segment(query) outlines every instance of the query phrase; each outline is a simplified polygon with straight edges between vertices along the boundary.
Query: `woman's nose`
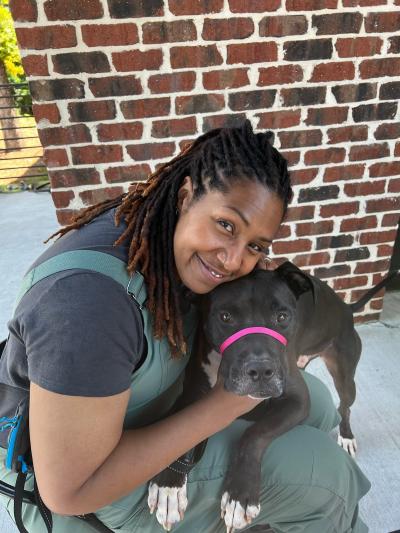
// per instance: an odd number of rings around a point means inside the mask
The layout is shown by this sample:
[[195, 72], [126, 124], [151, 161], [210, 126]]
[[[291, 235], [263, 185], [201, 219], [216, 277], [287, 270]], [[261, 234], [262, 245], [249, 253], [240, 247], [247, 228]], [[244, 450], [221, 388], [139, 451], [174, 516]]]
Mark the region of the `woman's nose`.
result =
[[218, 260], [222, 263], [223, 267], [226, 272], [233, 273], [239, 270], [242, 264], [243, 258], [243, 250], [237, 245], [220, 251], [217, 255]]

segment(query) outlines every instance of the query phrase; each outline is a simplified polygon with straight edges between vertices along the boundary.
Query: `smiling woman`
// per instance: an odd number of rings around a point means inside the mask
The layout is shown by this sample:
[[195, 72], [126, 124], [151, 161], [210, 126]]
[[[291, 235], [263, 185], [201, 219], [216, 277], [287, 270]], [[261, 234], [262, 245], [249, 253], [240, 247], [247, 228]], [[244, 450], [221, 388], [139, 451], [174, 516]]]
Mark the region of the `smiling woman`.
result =
[[[9, 335], [0, 364], [0, 383], [30, 395], [29, 428], [34, 474], [26, 482], [31, 491], [36, 480], [43, 502], [53, 511], [54, 533], [90, 533], [91, 527], [73, 516], [94, 513], [109, 529], [127, 533], [156, 533], [161, 526], [182, 533], [193, 532], [218, 533], [227, 529], [220, 517], [220, 504], [229, 448], [242, 435], [247, 423], [237, 418], [258, 406], [259, 400], [227, 391], [220, 381], [201, 399], [175, 413], [170, 411], [181, 393], [184, 373], [192, 352], [198, 320], [193, 302], [196, 295], [208, 293], [221, 284], [247, 275], [264, 262], [292, 195], [286, 161], [270, 143], [270, 133], [254, 133], [248, 120], [239, 128], [225, 128], [209, 131], [124, 196], [87, 208], [71, 225], [57, 232], [58, 240], [36, 260], [24, 284], [24, 291], [9, 324]], [[363, 533], [367, 530], [357, 515], [358, 501], [368, 489], [368, 482], [353, 461], [326, 434], [340, 421], [326, 388], [315, 377], [305, 376], [311, 400], [311, 413], [305, 423], [277, 439], [263, 461], [261, 513], [247, 517], [246, 528], [253, 517], [256, 524], [270, 524], [276, 532], [329, 533], [333, 531]], [[191, 504], [185, 516], [177, 511], [151, 517], [147, 508], [147, 483], [186, 452], [209, 437], [209, 443], [203, 459], [186, 477]], [[28, 533], [43, 532], [43, 523], [37, 508], [24, 503], [20, 511]], [[16, 475], [0, 463], [0, 480], [15, 486]], [[1, 404], [0, 418], [15, 416], [17, 404]], [[238, 527], [232, 513], [227, 513], [225, 520], [228, 530]], [[4, 503], [12, 510], [13, 501], [3, 496]]]

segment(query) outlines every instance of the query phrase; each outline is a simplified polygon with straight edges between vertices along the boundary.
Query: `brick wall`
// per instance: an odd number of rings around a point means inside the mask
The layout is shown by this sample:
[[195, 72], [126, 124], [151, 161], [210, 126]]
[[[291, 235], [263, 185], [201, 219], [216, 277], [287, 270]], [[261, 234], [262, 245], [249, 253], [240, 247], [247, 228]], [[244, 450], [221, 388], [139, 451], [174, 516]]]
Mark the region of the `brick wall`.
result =
[[[130, 181], [144, 179], [156, 165], [177, 153], [184, 142], [213, 127], [234, 123], [246, 115], [257, 129], [273, 129], [276, 135], [275, 145], [282, 150], [290, 163], [295, 191], [294, 201], [273, 250], [328, 281], [347, 301], [353, 301], [388, 271], [399, 216], [400, 200], [400, 128], [398, 98], [400, 94], [400, 0], [45, 0], [11, 0], [24, 65], [31, 83], [35, 114], [49, 170], [58, 220], [67, 224], [72, 214], [85, 206], [126, 190]], [[382, 305], [382, 294], [368, 305], [359, 320], [377, 318]]]

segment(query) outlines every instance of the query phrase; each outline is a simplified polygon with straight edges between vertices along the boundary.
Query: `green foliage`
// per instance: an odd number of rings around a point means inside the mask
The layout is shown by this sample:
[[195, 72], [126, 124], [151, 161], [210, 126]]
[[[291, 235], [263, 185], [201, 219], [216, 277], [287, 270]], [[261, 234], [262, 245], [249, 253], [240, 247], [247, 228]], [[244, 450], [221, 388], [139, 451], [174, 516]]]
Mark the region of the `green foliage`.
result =
[[25, 81], [25, 77], [17, 44], [16, 36], [11, 15], [8, 6], [8, 0], [0, 0], [0, 60], [3, 64], [9, 81], [13, 83], [20, 83]]
[[[12, 19], [9, 9], [9, 0], [0, 0], [0, 61], [3, 63], [9, 83], [17, 84], [24, 83], [26, 78], [24, 73], [19, 50], [17, 45], [17, 41]], [[23, 114], [31, 114], [31, 98], [29, 89], [26, 85], [13, 87], [13, 94], [15, 103]]]

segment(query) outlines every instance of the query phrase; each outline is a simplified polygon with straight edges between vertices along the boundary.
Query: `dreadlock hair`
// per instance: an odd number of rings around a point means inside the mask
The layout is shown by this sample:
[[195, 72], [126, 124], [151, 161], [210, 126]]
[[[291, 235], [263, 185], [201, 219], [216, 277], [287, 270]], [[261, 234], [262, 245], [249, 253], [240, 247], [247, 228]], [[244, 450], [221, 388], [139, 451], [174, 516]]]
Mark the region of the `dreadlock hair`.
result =
[[75, 217], [72, 223], [52, 235], [48, 240], [56, 236], [60, 237], [71, 230], [80, 228], [105, 211], [116, 207], [115, 224], [119, 225], [122, 218], [128, 226], [114, 244], [115, 247], [128, 238], [129, 248], [127, 270], [131, 276], [135, 270], [140, 270], [146, 282], [148, 298], [146, 305], [153, 318], [153, 329], [155, 338], [160, 339], [166, 336], [174, 358], [186, 352], [187, 348], [183, 332], [182, 314], [180, 307], [181, 284], [176, 273], [173, 251], [173, 237], [178, 218], [177, 205], [177, 195], [185, 177], [190, 175], [193, 185], [193, 202], [210, 190], [228, 191], [231, 184], [244, 179], [256, 181], [277, 194], [283, 202], [285, 214], [292, 195], [286, 159], [271, 145], [272, 132], [254, 134], [250, 123], [247, 119], [240, 127], [213, 129], [199, 137], [168, 163], [162, 165], [143, 183], [138, 183], [127, 193], [91, 206]]

